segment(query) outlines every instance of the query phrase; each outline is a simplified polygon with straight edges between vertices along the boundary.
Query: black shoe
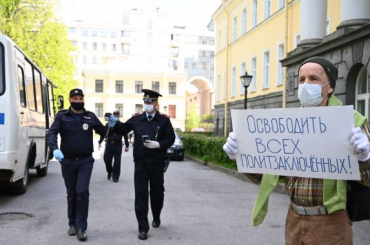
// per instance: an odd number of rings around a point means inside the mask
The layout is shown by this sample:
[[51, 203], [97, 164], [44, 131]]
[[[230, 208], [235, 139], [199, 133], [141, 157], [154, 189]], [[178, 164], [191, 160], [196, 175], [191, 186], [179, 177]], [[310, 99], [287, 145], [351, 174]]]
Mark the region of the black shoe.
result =
[[77, 237], [79, 241], [85, 241], [87, 239], [87, 235], [85, 230], [79, 229], [77, 229]]
[[152, 224], [153, 228], [158, 228], [160, 226], [161, 222], [160, 220], [153, 220]]
[[140, 232], [138, 236], [138, 239], [142, 240], [146, 240], [147, 238], [147, 232]]
[[68, 231], [68, 235], [71, 236], [72, 236], [76, 235], [76, 231], [77, 233], [75, 225], [70, 225], [70, 227]]
[[107, 180], [110, 180], [112, 176], [112, 174], [110, 173], [108, 173], [107, 178]]
[[118, 182], [118, 179], [113, 179], [113, 182]]

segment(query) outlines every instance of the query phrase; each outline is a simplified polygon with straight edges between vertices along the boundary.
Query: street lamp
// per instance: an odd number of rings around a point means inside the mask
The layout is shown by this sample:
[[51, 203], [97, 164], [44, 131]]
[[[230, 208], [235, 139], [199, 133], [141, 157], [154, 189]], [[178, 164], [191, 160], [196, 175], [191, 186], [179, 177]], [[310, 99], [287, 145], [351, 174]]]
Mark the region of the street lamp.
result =
[[247, 109], [247, 90], [250, 85], [251, 82], [253, 77], [252, 75], [248, 75], [247, 70], [244, 75], [240, 76], [242, 86], [245, 88], [245, 94], [244, 105], [244, 109]]
[[165, 115], [166, 114], [167, 108], [167, 106], [164, 106], [163, 108], [164, 110]]

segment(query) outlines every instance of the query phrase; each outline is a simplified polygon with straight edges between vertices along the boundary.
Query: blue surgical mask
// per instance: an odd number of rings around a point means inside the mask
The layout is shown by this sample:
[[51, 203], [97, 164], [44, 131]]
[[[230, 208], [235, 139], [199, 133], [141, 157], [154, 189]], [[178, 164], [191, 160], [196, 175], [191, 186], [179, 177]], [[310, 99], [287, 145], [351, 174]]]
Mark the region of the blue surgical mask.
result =
[[327, 95], [327, 93], [323, 98], [321, 95], [321, 88], [329, 83], [330, 82], [328, 82], [323, 85], [312, 84], [304, 83], [299, 85], [298, 92], [298, 97], [300, 101], [301, 104], [305, 107], [315, 107], [319, 105]]
[[148, 113], [151, 113], [154, 109], [154, 105], [143, 104], [145, 105], [143, 106], [145, 111]]

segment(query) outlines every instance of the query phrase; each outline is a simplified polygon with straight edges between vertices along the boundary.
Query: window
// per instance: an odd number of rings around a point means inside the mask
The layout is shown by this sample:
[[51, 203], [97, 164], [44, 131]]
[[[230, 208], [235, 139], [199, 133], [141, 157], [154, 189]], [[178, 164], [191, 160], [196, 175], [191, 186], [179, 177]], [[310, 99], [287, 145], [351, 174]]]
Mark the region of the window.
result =
[[285, 5], [285, 0], [279, 0], [278, 3], [278, 9], [282, 9]]
[[116, 80], [116, 93], [123, 93], [123, 81], [121, 80]]
[[152, 32], [148, 32], [148, 40], [153, 40], [153, 33]]
[[41, 78], [41, 74], [38, 70], [34, 69], [34, 79], [35, 85], [34, 83], [36, 95], [36, 108], [37, 112], [42, 113], [44, 112], [43, 107], [43, 100], [42, 87]]
[[117, 45], [116, 44], [112, 44], [112, 51], [116, 51], [116, 47]]
[[5, 64], [4, 51], [4, 47], [2, 43], [0, 41], [0, 95], [2, 95], [5, 91]]
[[102, 31], [101, 34], [101, 36], [105, 38], [106, 36], [107, 38], [107, 32], [106, 31]]
[[176, 83], [174, 82], [169, 82], [169, 94], [176, 94]]
[[28, 62], [26, 61], [25, 65], [26, 91], [28, 108], [31, 110], [36, 111], [35, 94], [34, 90], [34, 86], [32, 70], [32, 65]]
[[83, 42], [83, 49], [86, 50], [88, 49], [88, 43], [87, 42]]
[[121, 49], [123, 54], [129, 54], [130, 52], [130, 45], [128, 44], [121, 44]]
[[278, 47], [278, 57], [277, 64], [278, 70], [277, 85], [282, 85], [283, 83], [283, 68], [281, 63], [280, 60], [284, 58], [284, 44], [280, 44]]
[[252, 9], [252, 28], [256, 27], [257, 25], [257, 17], [258, 9], [257, 0], [253, 0]]
[[[240, 75], [239, 77], [243, 75], [245, 75], [246, 69], [246, 65], [244, 61], [241, 65], [240, 71]], [[240, 86], [240, 95], [243, 95], [244, 93], [244, 87], [242, 86]]]
[[135, 93], [142, 93], [143, 83], [143, 81], [135, 81]]
[[160, 84], [158, 81], [153, 81], [152, 84], [152, 90], [158, 92], [159, 94]]
[[171, 51], [172, 57], [178, 57], [179, 55], [179, 48], [177, 47], [171, 47]]
[[97, 64], [97, 57], [95, 56], [92, 57], [92, 62], [93, 64]]
[[368, 73], [366, 67], [367, 66], [363, 66], [359, 72], [356, 83], [356, 110], [366, 117], [369, 118], [370, 114], [369, 113], [369, 107], [370, 99], [369, 88], [370, 88], [369, 84]]
[[95, 80], [95, 92], [98, 93], [103, 93], [103, 80]]
[[256, 91], [257, 72], [257, 61], [255, 56], [253, 59], [252, 57], [251, 64], [251, 73], [253, 77], [251, 82], [250, 87], [251, 91]]
[[105, 51], [107, 50], [107, 43], [102, 43], [102, 50]]
[[173, 69], [176, 70], [177, 70], [178, 66], [178, 61], [176, 60], [172, 60], [172, 64], [171, 64]]
[[152, 19], [148, 19], [148, 29], [152, 29], [153, 27], [153, 23]]
[[136, 104], [135, 107], [135, 113], [139, 113], [143, 112], [143, 105], [141, 104]]
[[264, 88], [268, 88], [269, 86], [269, 82], [270, 62], [270, 58], [269, 51], [267, 51], [264, 53], [263, 66], [263, 82], [262, 87]]
[[169, 117], [172, 118], [176, 118], [176, 105], [169, 105], [169, 109], [168, 107], [169, 111]]
[[111, 34], [111, 38], [116, 38], [116, 32], [113, 32], [112, 30]]
[[178, 41], [179, 39], [179, 34], [171, 34], [171, 40]]
[[93, 50], [97, 50], [97, 43], [93, 43]]
[[83, 36], [88, 36], [88, 30], [83, 30], [82, 33]]
[[236, 68], [234, 67], [232, 68], [231, 77], [232, 75], [231, 80], [231, 97], [235, 97], [236, 89]]
[[121, 32], [121, 37], [130, 37], [130, 31], [124, 30], [122, 31]]
[[236, 41], [237, 37], [237, 17], [234, 17], [233, 20], [233, 25], [232, 40], [233, 42]]
[[123, 104], [115, 104], [115, 110], [118, 110], [120, 114], [121, 118], [123, 115]]
[[247, 24], [247, 11], [245, 7], [242, 11], [241, 29], [241, 35], [244, 35], [245, 34], [247, 29], [246, 30]]
[[77, 29], [73, 27], [70, 27], [69, 30], [69, 34], [73, 34], [77, 33]]
[[87, 63], [87, 56], [84, 55], [83, 58], [83, 63]]
[[22, 68], [18, 66], [18, 79], [19, 89], [20, 99], [20, 103], [22, 107], [26, 107], [26, 100], [25, 87], [24, 72]]
[[264, 3], [265, 7], [264, 5], [264, 19], [266, 19], [270, 17], [271, 13], [271, 0], [265, 0]]
[[94, 30], [92, 32], [92, 37], [97, 37], [97, 32], [98, 31]]
[[103, 117], [103, 103], [95, 103], [95, 113], [97, 117]]
[[72, 45], [75, 45], [73, 46], [77, 47], [77, 41], [71, 41]]

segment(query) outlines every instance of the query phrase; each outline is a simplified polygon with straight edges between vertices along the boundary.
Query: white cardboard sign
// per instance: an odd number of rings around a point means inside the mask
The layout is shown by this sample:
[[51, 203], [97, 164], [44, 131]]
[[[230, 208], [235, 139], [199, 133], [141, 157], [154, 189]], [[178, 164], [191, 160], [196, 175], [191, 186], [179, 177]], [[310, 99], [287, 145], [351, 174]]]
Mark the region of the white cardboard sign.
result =
[[349, 134], [354, 125], [353, 106], [333, 106], [329, 107], [299, 108], [241, 110], [231, 110], [233, 130], [236, 136], [236, 141], [238, 145], [238, 152], [236, 156], [238, 171], [245, 173], [264, 173], [285, 176], [291, 176], [332, 179], [360, 180], [358, 161], [350, 144]]

